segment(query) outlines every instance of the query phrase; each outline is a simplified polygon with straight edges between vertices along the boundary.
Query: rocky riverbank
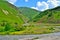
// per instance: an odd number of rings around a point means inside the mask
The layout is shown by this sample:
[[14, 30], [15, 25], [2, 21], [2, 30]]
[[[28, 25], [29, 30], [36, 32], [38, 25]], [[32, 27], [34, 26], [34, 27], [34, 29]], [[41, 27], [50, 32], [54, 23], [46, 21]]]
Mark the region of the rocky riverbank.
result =
[[56, 33], [47, 34], [37, 35], [2, 35], [4, 36], [0, 35], [0, 40], [60, 40], [60, 32]]

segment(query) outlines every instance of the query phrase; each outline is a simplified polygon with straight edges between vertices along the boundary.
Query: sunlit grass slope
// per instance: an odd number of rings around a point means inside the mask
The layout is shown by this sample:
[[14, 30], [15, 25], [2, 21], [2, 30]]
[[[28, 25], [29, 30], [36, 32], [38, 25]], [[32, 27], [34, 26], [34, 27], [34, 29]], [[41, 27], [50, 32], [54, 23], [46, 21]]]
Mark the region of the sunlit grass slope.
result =
[[3, 21], [7, 21], [9, 23], [18, 23], [22, 24], [23, 23], [23, 19], [19, 16], [21, 16], [18, 10], [15, 6], [11, 4], [6, 1], [0, 0], [0, 23]]
[[33, 20], [35, 17], [36, 16], [40, 13], [39, 11], [26, 7], [20, 7], [19, 9], [23, 15], [27, 17], [29, 20], [29, 21], [33, 21]]
[[49, 9], [42, 12], [38, 15], [35, 17], [35, 21], [37, 21], [41, 23], [60, 23], [60, 6], [57, 7], [52, 9]]

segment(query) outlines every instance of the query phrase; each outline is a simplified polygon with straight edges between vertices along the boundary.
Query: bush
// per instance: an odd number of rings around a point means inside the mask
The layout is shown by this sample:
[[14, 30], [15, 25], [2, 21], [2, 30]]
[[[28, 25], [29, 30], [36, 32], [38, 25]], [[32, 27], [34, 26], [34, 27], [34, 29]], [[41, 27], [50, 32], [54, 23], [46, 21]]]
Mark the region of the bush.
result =
[[26, 27], [23, 26], [15, 28], [15, 31], [22, 31], [26, 29]]
[[15, 31], [14, 27], [12, 27], [8, 22], [5, 26], [5, 29], [3, 30], [8, 31], [12, 31], [10, 32]]
[[6, 24], [5, 27], [5, 31], [9, 31], [11, 29], [9, 24]]

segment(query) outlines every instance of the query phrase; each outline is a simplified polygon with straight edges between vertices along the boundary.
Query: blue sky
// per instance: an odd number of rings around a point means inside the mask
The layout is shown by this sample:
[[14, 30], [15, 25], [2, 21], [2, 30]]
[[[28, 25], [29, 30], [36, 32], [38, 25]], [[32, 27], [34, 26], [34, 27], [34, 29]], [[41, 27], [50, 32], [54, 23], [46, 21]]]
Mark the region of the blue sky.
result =
[[37, 10], [42, 11], [52, 8], [59, 6], [60, 6], [60, 0], [8, 0], [8, 3], [9, 1], [12, 5], [13, 4], [18, 7], [27, 7], [32, 8]]

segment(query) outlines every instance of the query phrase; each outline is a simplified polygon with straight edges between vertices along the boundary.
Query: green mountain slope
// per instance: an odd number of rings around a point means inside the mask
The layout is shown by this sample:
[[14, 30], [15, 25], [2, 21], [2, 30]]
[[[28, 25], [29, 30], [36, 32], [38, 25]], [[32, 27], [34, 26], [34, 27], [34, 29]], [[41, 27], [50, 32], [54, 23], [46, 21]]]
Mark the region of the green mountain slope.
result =
[[36, 16], [40, 13], [39, 11], [26, 7], [20, 7], [19, 9], [23, 15], [27, 17], [29, 20], [29, 21], [33, 21], [33, 20], [35, 17]]
[[[20, 7], [19, 9], [15, 6], [4, 0], [0, 0], [0, 34], [10, 34], [14, 35], [19, 34], [17, 35], [22, 34], [41, 34], [55, 32], [60, 32], [59, 29], [60, 31], [59, 27], [60, 29], [59, 25], [60, 27], [60, 6], [55, 8], [46, 10], [42, 12], [29, 8], [25, 7]], [[47, 24], [48, 23], [57, 23], [55, 24]], [[38, 23], [37, 23], [35, 22], [40, 22]], [[45, 24], [42, 23], [47, 23]], [[41, 23], [40, 25], [39, 23], [40, 23]], [[34, 22], [31, 22], [32, 21]], [[27, 23], [28, 22], [30, 23]], [[59, 23], [59, 24], [58, 25], [58, 23]]]
[[13, 25], [14, 23], [18, 23], [19, 25], [22, 24], [23, 24], [23, 19], [19, 16], [21, 16], [18, 10], [15, 6], [11, 4], [6, 1], [0, 0], [0, 23], [5, 22], [9, 23]]
[[[35, 19], [37, 20], [34, 20], [39, 22], [48, 23], [60, 23], [60, 6], [52, 9], [50, 9], [46, 10], [42, 12], [38, 15], [37, 15]], [[40, 21], [38, 21], [38, 20], [39, 20]]]

